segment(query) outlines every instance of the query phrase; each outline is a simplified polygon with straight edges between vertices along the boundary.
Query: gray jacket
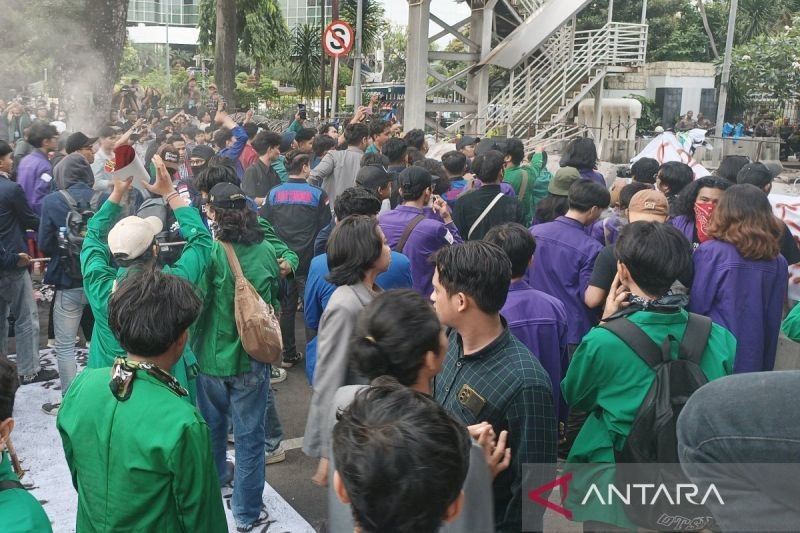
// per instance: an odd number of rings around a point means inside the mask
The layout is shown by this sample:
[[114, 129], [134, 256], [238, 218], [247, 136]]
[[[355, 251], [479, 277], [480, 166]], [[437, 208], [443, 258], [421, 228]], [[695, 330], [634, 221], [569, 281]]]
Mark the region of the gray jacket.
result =
[[[461, 514], [452, 523], [444, 524], [439, 533], [494, 533], [494, 519], [492, 481], [482, 448], [473, 439], [470, 451], [469, 467], [463, 488], [465, 499]], [[333, 473], [335, 468], [333, 454], [330, 454], [328, 485], [328, 530], [334, 533], [348, 533], [354, 531], [354, 522], [350, 508], [339, 500], [333, 489]], [[326, 429], [328, 436], [332, 434], [338, 412], [350, 405], [358, 392], [368, 385], [355, 385], [340, 388], [335, 395], [328, 414]]]
[[360, 167], [361, 159], [364, 154], [362, 150], [356, 147], [351, 146], [344, 150], [332, 150], [328, 152], [311, 172], [309, 178], [312, 183], [323, 188], [331, 200], [331, 208], [333, 205], [333, 200], [346, 189], [354, 186], [356, 177]]
[[349, 363], [349, 346], [359, 312], [382, 290], [375, 285], [373, 293], [360, 282], [354, 285], [340, 286], [334, 291], [321, 318], [319, 327], [317, 357], [314, 375], [313, 392], [304, 435], [303, 450], [309, 456], [318, 458], [327, 457], [330, 445], [330, 436], [327, 420], [336, 390], [345, 385], [366, 384], [367, 380], [352, 369]]

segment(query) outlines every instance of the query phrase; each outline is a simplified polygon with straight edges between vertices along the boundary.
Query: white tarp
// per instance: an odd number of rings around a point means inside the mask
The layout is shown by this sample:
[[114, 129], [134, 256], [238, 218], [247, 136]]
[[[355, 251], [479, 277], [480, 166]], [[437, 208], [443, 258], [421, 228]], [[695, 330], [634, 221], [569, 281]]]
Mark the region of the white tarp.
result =
[[[773, 208], [774, 213], [786, 224], [796, 242], [800, 241], [800, 196], [796, 196], [777, 194], [770, 194], [768, 197]], [[798, 264], [789, 266], [789, 278], [788, 295], [791, 300], [800, 300], [800, 263]]]
[[695, 179], [710, 175], [709, 171], [697, 161], [692, 158], [691, 151], [691, 146], [694, 136], [685, 144], [680, 141], [673, 133], [665, 132], [654, 138], [641, 152], [631, 159], [631, 164], [643, 157], [647, 157], [655, 159], [661, 164], [672, 161], [676, 161], [684, 163], [691, 167], [695, 175]]

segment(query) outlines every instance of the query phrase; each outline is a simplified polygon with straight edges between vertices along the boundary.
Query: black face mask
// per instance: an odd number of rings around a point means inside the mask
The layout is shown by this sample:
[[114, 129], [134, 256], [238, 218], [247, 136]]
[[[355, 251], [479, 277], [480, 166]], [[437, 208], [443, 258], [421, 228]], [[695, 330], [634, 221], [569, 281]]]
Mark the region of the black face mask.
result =
[[207, 160], [205, 163], [201, 165], [191, 166], [193, 176], [198, 176], [200, 172], [206, 169], [208, 162], [207, 164]]

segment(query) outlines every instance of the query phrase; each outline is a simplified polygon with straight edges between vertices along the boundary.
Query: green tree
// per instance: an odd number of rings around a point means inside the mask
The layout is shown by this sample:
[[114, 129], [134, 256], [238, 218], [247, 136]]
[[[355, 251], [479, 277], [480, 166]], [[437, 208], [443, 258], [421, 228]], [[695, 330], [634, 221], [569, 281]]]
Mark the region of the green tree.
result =
[[[289, 31], [277, 0], [235, 0], [237, 17], [236, 24], [239, 49], [249, 57], [253, 64], [262, 65], [272, 58], [286, 50], [289, 39]], [[216, 13], [215, 8], [216, 0], [201, 0], [199, 7], [199, 43], [203, 48], [212, 49], [216, 32]]]
[[[240, 50], [247, 56], [257, 72], [274, 57], [280, 57], [287, 49], [290, 35], [277, 0], [201, 0], [199, 7], [199, 45], [208, 50], [218, 47], [223, 43], [224, 51], [215, 50], [215, 69], [220, 91], [228, 100], [233, 100], [235, 87], [233, 78], [235, 70], [236, 50]], [[217, 16], [220, 11], [226, 14], [223, 21], [217, 21]], [[220, 27], [225, 29], [220, 33]]]
[[790, 27], [772, 35], [762, 35], [755, 37], [750, 43], [735, 47], [732, 62], [731, 79], [736, 81], [739, 88], [746, 89], [746, 95], [780, 99], [792, 99], [800, 97], [800, 17], [796, 17]]
[[[376, 0], [361, 0], [363, 7], [363, 21], [362, 52], [365, 54], [373, 51], [377, 43], [377, 38], [387, 25], [387, 23], [384, 18], [385, 12], [383, 6]], [[342, 0], [340, 10], [340, 18], [350, 23], [355, 31], [357, 14], [358, 0]]]
[[405, 81], [406, 72], [407, 31], [405, 27], [391, 25], [383, 36], [384, 42], [384, 68], [383, 81]]
[[291, 52], [292, 66], [292, 81], [301, 96], [308, 98], [318, 93], [320, 86], [321, 40], [321, 31], [319, 25], [313, 24], [304, 24], [296, 27], [294, 32]]
[[[647, 21], [649, 25], [647, 56], [647, 61], [711, 61], [714, 56], [704, 29], [701, 14], [691, 0], [648, 0]], [[590, 30], [602, 28], [608, 20], [608, 1], [599, 0], [591, 3], [577, 15], [577, 30]], [[642, 0], [615, 0], [614, 5], [613, 18], [614, 22], [640, 23]], [[712, 28], [725, 27], [725, 22], [717, 19], [717, 12], [712, 4], [706, 6], [709, 22]], [[721, 21], [722, 27], [716, 24]]]

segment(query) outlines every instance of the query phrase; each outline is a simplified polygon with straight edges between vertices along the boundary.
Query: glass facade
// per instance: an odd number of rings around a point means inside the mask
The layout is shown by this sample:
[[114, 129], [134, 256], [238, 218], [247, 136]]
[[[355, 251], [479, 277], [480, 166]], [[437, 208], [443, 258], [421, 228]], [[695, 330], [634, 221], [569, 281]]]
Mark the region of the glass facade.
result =
[[175, 26], [185, 26], [196, 27], [198, 22], [198, 8], [199, 0], [129, 0], [128, 19], [128, 24], [136, 24], [140, 23], [162, 25], [167, 24]]
[[278, 0], [285, 19], [290, 30], [299, 25], [310, 23], [319, 25], [320, 17], [324, 5], [325, 11], [326, 22], [330, 22], [332, 13], [331, 0]]

